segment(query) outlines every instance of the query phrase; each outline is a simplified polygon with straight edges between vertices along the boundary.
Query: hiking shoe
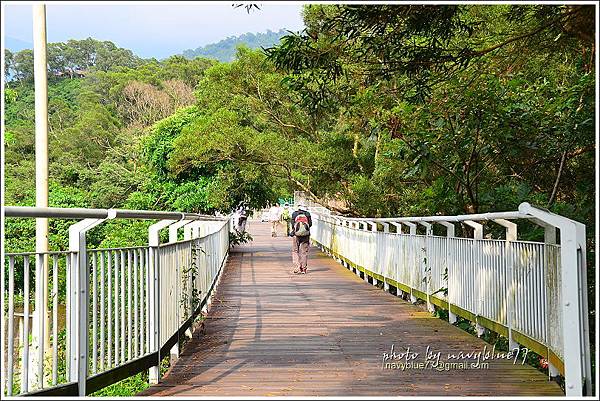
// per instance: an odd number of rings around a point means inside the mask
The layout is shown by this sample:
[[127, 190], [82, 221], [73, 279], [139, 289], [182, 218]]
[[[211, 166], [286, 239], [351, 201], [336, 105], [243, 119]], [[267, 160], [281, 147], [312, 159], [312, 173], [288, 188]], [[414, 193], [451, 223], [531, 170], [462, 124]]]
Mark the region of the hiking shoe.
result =
[[296, 269], [292, 272], [295, 274], [301, 274], [304, 272], [301, 270]]

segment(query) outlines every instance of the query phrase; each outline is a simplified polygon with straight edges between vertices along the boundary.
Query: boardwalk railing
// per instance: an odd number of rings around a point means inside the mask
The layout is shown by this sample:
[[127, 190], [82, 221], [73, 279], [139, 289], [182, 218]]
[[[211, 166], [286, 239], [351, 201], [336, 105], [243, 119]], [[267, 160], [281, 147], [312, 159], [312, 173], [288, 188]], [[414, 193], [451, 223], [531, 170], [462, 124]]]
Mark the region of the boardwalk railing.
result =
[[[591, 374], [587, 298], [585, 225], [523, 203], [518, 211], [469, 215], [396, 218], [348, 218], [332, 214], [323, 207], [310, 207], [313, 217], [312, 240], [335, 259], [375, 285], [382, 283], [386, 291], [394, 287], [398, 296], [404, 296], [415, 302], [421, 298], [431, 311], [436, 307], [449, 311], [449, 322], [454, 323], [459, 316], [475, 323], [478, 336], [488, 329], [507, 337], [511, 350], [521, 345], [548, 359], [550, 376], [564, 375], [566, 395], [581, 395], [591, 392]], [[544, 228], [545, 242], [517, 241], [517, 222], [525, 219]], [[495, 223], [505, 229], [505, 239], [485, 239], [483, 222]], [[469, 227], [474, 236], [470, 238], [455, 237], [455, 222]], [[433, 235], [433, 228], [436, 224], [445, 229], [446, 236]]]
[[[2, 395], [86, 395], [149, 368], [150, 382], [158, 382], [160, 360], [170, 353], [177, 356], [179, 340], [184, 335], [191, 336], [191, 327], [197, 317], [210, 303], [210, 296], [228, 256], [230, 223], [228, 217], [221, 218], [196, 214], [118, 210], [5, 207], [4, 211], [7, 218], [46, 218], [83, 219], [69, 226], [69, 249], [61, 252], [31, 253], [5, 253], [2, 274], [2, 346], [3, 352]], [[108, 220], [116, 218], [159, 220], [148, 228], [148, 245], [122, 248], [87, 249], [86, 232]], [[160, 231], [168, 228], [169, 243], [160, 244]], [[178, 240], [178, 230], [183, 230], [183, 240]]]

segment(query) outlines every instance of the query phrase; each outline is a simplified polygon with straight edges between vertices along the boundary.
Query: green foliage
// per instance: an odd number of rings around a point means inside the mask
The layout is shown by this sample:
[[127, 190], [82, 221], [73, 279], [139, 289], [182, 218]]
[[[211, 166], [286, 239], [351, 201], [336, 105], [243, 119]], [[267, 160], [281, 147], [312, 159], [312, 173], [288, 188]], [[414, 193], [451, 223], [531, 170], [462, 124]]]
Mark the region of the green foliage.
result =
[[169, 172], [167, 162], [173, 149], [173, 141], [189, 123], [199, 116], [199, 109], [195, 106], [191, 106], [179, 110], [174, 114], [156, 123], [152, 128], [151, 133], [147, 138], [144, 147], [144, 151], [145, 157], [151, 167], [159, 177], [166, 177]]
[[131, 397], [148, 388], [149, 387], [148, 380], [148, 376], [147, 372], [142, 372], [124, 379], [97, 391], [89, 395], [91, 397]]
[[254, 49], [269, 47], [279, 42], [279, 39], [285, 35], [287, 31], [282, 29], [276, 32], [269, 30], [263, 33], [246, 33], [239, 36], [232, 36], [218, 42], [204, 46], [199, 47], [195, 49], [188, 49], [183, 52], [183, 56], [187, 58], [192, 59], [199, 57], [203, 57], [217, 60], [223, 62], [232, 62], [235, 58], [236, 52], [236, 48], [241, 45]]
[[[106, 43], [88, 40], [69, 42], [52, 57], [51, 68], [61, 71], [89, 68], [84, 78], [50, 80], [50, 197], [52, 206], [175, 210], [206, 213], [229, 212], [243, 200], [256, 209], [301, 190], [340, 213], [357, 216], [446, 215], [516, 209], [526, 201], [587, 224], [590, 310], [594, 317], [595, 181], [595, 118], [594, 13], [589, 5], [307, 5], [304, 12], [306, 31], [285, 36], [266, 52], [238, 46], [233, 61], [225, 63], [174, 56], [163, 61], [138, 59]], [[10, 81], [5, 94], [5, 202], [14, 205], [34, 205], [34, 124], [31, 52], [5, 53]], [[102, 225], [91, 233], [91, 246], [144, 245], [148, 223], [114, 221]], [[6, 250], [32, 250], [34, 225], [31, 221], [8, 219], [6, 225]], [[65, 249], [67, 223], [51, 223], [51, 248]], [[523, 240], [539, 239], [543, 232], [532, 224], [520, 223], [519, 236]], [[485, 227], [493, 236], [502, 235], [498, 228]]]
[[[133, 54], [131, 50], [120, 48], [110, 41], [100, 41], [89, 38], [82, 40], [70, 40], [66, 42], [49, 43], [47, 47], [47, 54], [49, 70], [49, 79], [67, 77], [71, 78], [83, 76], [92, 70], [107, 71], [117, 66], [134, 67], [142, 63], [141, 59]], [[19, 81], [33, 81], [33, 52], [30, 48], [14, 53], [5, 50], [6, 61], [4, 75]]]
[[247, 231], [241, 232], [237, 230], [233, 230], [235, 231], [229, 233], [229, 243], [232, 248], [238, 245], [243, 244], [249, 242], [253, 240], [253, 238]]

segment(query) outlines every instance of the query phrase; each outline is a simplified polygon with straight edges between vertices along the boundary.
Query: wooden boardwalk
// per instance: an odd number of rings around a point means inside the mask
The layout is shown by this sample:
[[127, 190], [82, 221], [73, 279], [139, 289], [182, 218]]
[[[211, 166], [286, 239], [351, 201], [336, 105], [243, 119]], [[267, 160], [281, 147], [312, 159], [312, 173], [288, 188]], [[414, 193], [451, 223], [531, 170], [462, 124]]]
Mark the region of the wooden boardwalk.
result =
[[291, 275], [290, 239], [285, 237], [270, 238], [268, 223], [251, 222], [250, 229], [255, 241], [232, 251], [206, 322], [204, 335], [196, 333], [183, 349], [180, 357], [161, 381], [140, 394], [157, 396], [314, 396], [357, 395], [361, 396], [458, 395], [486, 396], [539, 395], [563, 395], [558, 385], [533, 368], [506, 360], [489, 360], [489, 369], [478, 369], [455, 366], [445, 372], [432, 369], [382, 369], [383, 353], [390, 352], [392, 344], [398, 354], [407, 348], [420, 354], [413, 362], [423, 362], [427, 345], [436, 352], [441, 350], [442, 360], [449, 353], [483, 351], [485, 342], [431, 315], [422, 309], [370, 285], [313, 247], [310, 251], [308, 275]]

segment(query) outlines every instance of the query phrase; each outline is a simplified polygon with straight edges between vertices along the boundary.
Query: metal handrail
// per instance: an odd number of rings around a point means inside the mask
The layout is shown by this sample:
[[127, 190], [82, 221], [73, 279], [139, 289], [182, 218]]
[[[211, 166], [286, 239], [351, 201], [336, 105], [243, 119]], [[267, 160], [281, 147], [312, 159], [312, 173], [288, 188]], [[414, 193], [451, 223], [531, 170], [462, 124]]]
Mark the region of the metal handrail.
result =
[[[160, 376], [158, 366], [162, 358], [177, 349], [179, 338], [188, 332], [198, 314], [207, 306], [228, 255], [230, 216], [220, 217], [191, 213], [104, 209], [39, 208], [7, 206], [1, 209], [8, 218], [45, 218], [78, 219], [69, 228], [69, 249], [62, 251], [3, 253], [5, 264], [2, 270], [3, 319], [8, 318], [8, 326], [2, 325], [2, 348], [9, 361], [2, 373], [2, 395], [85, 395], [149, 368], [150, 382], [156, 382]], [[159, 220], [147, 228], [148, 245], [113, 248], [87, 248], [86, 232], [112, 218]], [[58, 304], [59, 292], [65, 296], [65, 345], [58, 344]], [[23, 327], [15, 334], [15, 294], [23, 291], [24, 319]], [[185, 240], [160, 244], [160, 231], [168, 228], [171, 241], [179, 229], [185, 230]], [[59, 383], [57, 374], [59, 362], [66, 364], [66, 383]], [[43, 280], [35, 280], [35, 288], [30, 285], [33, 277], [40, 277], [48, 273], [49, 280], [47, 288]], [[16, 369], [20, 369], [21, 388], [14, 388]], [[48, 333], [52, 333], [50, 349], [41, 340]], [[51, 315], [51, 324], [38, 309], [38, 304]], [[66, 288], [59, 286], [59, 273], [65, 274]], [[47, 371], [42, 361], [51, 356], [51, 370]], [[197, 279], [190, 275], [191, 264], [198, 268]], [[29, 306], [34, 300], [37, 309], [31, 315]], [[44, 305], [47, 295], [51, 295], [51, 305]], [[19, 271], [23, 272], [18, 287], [16, 278]], [[203, 253], [195, 251], [200, 243], [204, 249]], [[192, 301], [197, 291], [201, 298]], [[65, 359], [59, 359], [59, 347]]]
[[222, 221], [226, 219], [221, 217], [194, 213], [153, 211], [118, 209], [92, 209], [76, 208], [36, 207], [14, 206], [4, 206], [3, 208], [5, 217], [38, 218], [50, 218], [73, 219], [93, 218], [98, 219], [112, 218], [131, 219], [189, 220], [216, 221]]
[[[566, 394], [570, 396], [579, 396], [591, 392], [591, 369], [587, 302], [585, 225], [578, 222], [523, 202], [516, 211], [449, 216], [396, 217], [388, 218], [354, 218], [336, 215], [321, 206], [307, 208], [313, 215], [312, 240], [327, 253], [374, 284], [383, 283], [386, 290], [391, 286], [415, 302], [419, 298], [425, 300], [430, 310], [438, 307], [448, 310], [451, 323], [459, 316], [475, 322], [480, 336], [486, 328], [508, 336], [510, 347], [523, 345], [548, 358], [551, 377], [564, 373]], [[511, 221], [524, 219], [544, 228], [544, 242], [517, 240], [517, 224]], [[484, 226], [477, 221], [491, 221], [506, 228], [506, 239], [485, 239], [483, 235]], [[472, 238], [455, 237], [455, 223], [467, 224], [474, 229]], [[494, 276], [494, 288], [482, 295], [479, 289], [490, 274]], [[432, 224], [440, 224], [446, 227], [447, 236], [433, 236]], [[423, 235], [416, 233], [417, 224], [425, 226], [427, 233]], [[436, 289], [446, 286], [449, 296], [441, 296]], [[403, 224], [410, 227], [410, 234], [398, 232]], [[497, 305], [506, 305], [508, 316], [503, 316]], [[523, 310], [536, 317], [535, 321], [522, 316]], [[390, 224], [396, 225], [396, 233], [389, 232]], [[528, 286], [533, 286], [534, 296], [527, 293]], [[463, 287], [464, 282], [469, 283], [466, 292]]]

